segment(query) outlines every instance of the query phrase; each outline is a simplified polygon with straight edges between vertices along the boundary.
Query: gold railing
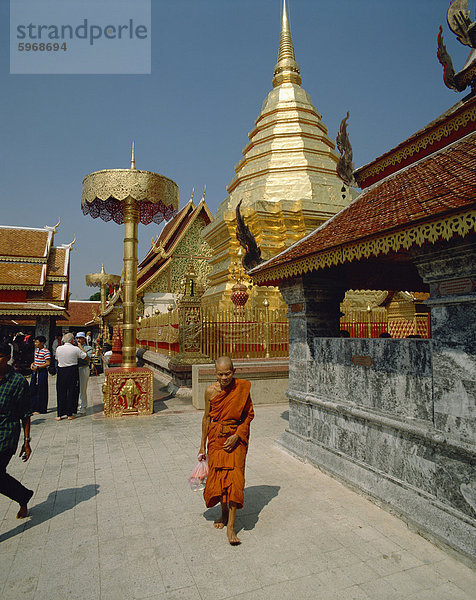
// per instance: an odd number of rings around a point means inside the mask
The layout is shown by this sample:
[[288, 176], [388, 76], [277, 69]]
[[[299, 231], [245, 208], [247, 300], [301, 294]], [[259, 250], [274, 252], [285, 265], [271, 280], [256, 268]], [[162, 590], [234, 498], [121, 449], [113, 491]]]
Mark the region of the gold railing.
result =
[[179, 353], [179, 317], [177, 309], [169, 312], [147, 317], [143, 317], [138, 325], [137, 332], [137, 345], [142, 348], [164, 354], [173, 355]]
[[[229, 355], [235, 358], [263, 358], [288, 356], [288, 321], [285, 309], [272, 310], [267, 307], [220, 310], [212, 308], [202, 309], [202, 319], [198, 329], [201, 339], [201, 352], [212, 360], [223, 355]], [[429, 314], [414, 314], [408, 317], [388, 315], [384, 307], [377, 307], [370, 311], [354, 309], [341, 318], [341, 330], [348, 330], [350, 337], [377, 338], [383, 333], [388, 333], [395, 338], [402, 338], [416, 334], [423, 338], [431, 337]], [[171, 356], [181, 352], [179, 340], [179, 311], [175, 309], [166, 313], [142, 318], [138, 326], [137, 335], [137, 345], [142, 348]]]
[[245, 308], [226, 310], [220, 310], [208, 309], [202, 313], [202, 352], [213, 359], [223, 355], [229, 355], [235, 358], [258, 358], [283, 357], [288, 355], [288, 321], [286, 317], [286, 310], [272, 310], [267, 307], [261, 308]]
[[[235, 358], [253, 358], [286, 357], [288, 353], [288, 322], [285, 309], [272, 310], [267, 307], [258, 308], [222, 310], [206, 309], [202, 312], [201, 330], [202, 352], [213, 360], [222, 355], [229, 355]], [[142, 318], [138, 325], [137, 336], [137, 343], [139, 347], [163, 354], [174, 355], [181, 351], [179, 341], [179, 310], [173, 310], [168, 313]]]

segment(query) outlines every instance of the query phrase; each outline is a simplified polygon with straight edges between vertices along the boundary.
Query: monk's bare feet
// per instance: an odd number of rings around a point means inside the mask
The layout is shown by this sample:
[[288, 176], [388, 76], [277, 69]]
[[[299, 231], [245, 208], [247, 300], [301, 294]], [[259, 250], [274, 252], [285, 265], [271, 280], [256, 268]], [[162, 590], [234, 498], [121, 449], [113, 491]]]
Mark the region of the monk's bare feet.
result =
[[213, 524], [216, 529], [222, 529], [226, 526], [228, 522], [228, 518], [229, 514], [228, 515], [228, 510], [222, 510], [222, 514], [220, 518], [216, 520], [215, 520]]
[[227, 535], [230, 545], [237, 545], [241, 544], [241, 541], [237, 536], [234, 530], [235, 529], [228, 526], [227, 529]]

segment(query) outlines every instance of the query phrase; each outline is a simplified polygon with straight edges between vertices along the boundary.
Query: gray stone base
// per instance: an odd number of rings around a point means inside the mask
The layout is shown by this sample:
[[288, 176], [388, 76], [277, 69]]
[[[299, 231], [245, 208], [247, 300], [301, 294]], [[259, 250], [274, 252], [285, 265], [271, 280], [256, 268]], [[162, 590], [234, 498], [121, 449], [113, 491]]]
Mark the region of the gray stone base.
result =
[[169, 364], [173, 358], [155, 352], [147, 351], [141, 355], [144, 365], [152, 371], [155, 379], [165, 386], [169, 394], [174, 397], [192, 401], [192, 392], [191, 385], [181, 385], [182, 382], [176, 378], [174, 371], [169, 368]]
[[442, 504], [432, 496], [378, 470], [358, 462], [343, 454], [328, 449], [316, 442], [287, 430], [276, 440], [277, 445], [301, 460], [311, 463], [358, 491], [363, 493], [390, 512], [399, 516], [423, 536], [446, 549], [455, 550], [461, 557], [474, 566], [476, 558], [476, 530], [473, 521], [462, 513]]
[[[274, 358], [270, 359], [240, 359], [233, 361], [236, 368], [236, 377], [246, 379], [252, 383], [251, 394], [254, 405], [278, 403], [287, 403], [286, 392], [288, 385], [289, 364], [287, 358]], [[193, 406], [202, 411], [205, 407], [204, 397], [206, 388], [216, 381], [216, 373], [214, 364], [197, 364], [192, 367]]]

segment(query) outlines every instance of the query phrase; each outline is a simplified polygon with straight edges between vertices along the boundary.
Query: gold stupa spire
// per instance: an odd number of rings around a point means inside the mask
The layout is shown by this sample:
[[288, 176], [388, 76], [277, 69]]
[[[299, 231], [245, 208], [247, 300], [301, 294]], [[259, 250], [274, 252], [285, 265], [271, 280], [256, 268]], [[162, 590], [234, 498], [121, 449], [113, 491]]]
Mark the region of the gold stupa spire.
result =
[[136, 170], [135, 164], [135, 160], [134, 143], [134, 139], [132, 142], [132, 147], [131, 162], [130, 169], [132, 170]]
[[295, 59], [294, 51], [287, 13], [286, 0], [283, 0], [282, 24], [281, 28], [280, 41], [278, 56], [278, 60], [274, 70], [273, 87], [277, 87], [283, 83], [292, 83], [300, 85], [302, 81], [299, 66]]

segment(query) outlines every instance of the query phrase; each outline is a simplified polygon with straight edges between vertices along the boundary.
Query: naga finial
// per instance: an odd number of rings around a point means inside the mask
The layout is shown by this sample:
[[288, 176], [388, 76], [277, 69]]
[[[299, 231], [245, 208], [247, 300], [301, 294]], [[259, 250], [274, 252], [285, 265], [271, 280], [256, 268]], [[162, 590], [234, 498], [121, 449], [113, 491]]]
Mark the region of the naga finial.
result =
[[159, 241], [152, 238], [151, 245], [152, 243], [152, 248], [151, 248], [154, 253], [158, 254], [163, 258], [167, 258], [168, 255], [165, 251], [164, 247], [159, 243], [156, 243]]
[[249, 228], [245, 223], [240, 211], [242, 201], [241, 199], [236, 207], [236, 217], [237, 221], [236, 238], [245, 251], [245, 254], [242, 261], [243, 266], [247, 272], [248, 271], [262, 262], [261, 251], [257, 244], [255, 239]]
[[337, 147], [341, 155], [336, 168], [337, 169], [337, 173], [347, 186], [352, 187], [357, 187], [357, 183], [354, 177], [353, 153], [352, 148], [347, 130], [347, 122], [350, 115], [348, 111], [346, 117], [341, 122], [339, 132], [336, 139]]

